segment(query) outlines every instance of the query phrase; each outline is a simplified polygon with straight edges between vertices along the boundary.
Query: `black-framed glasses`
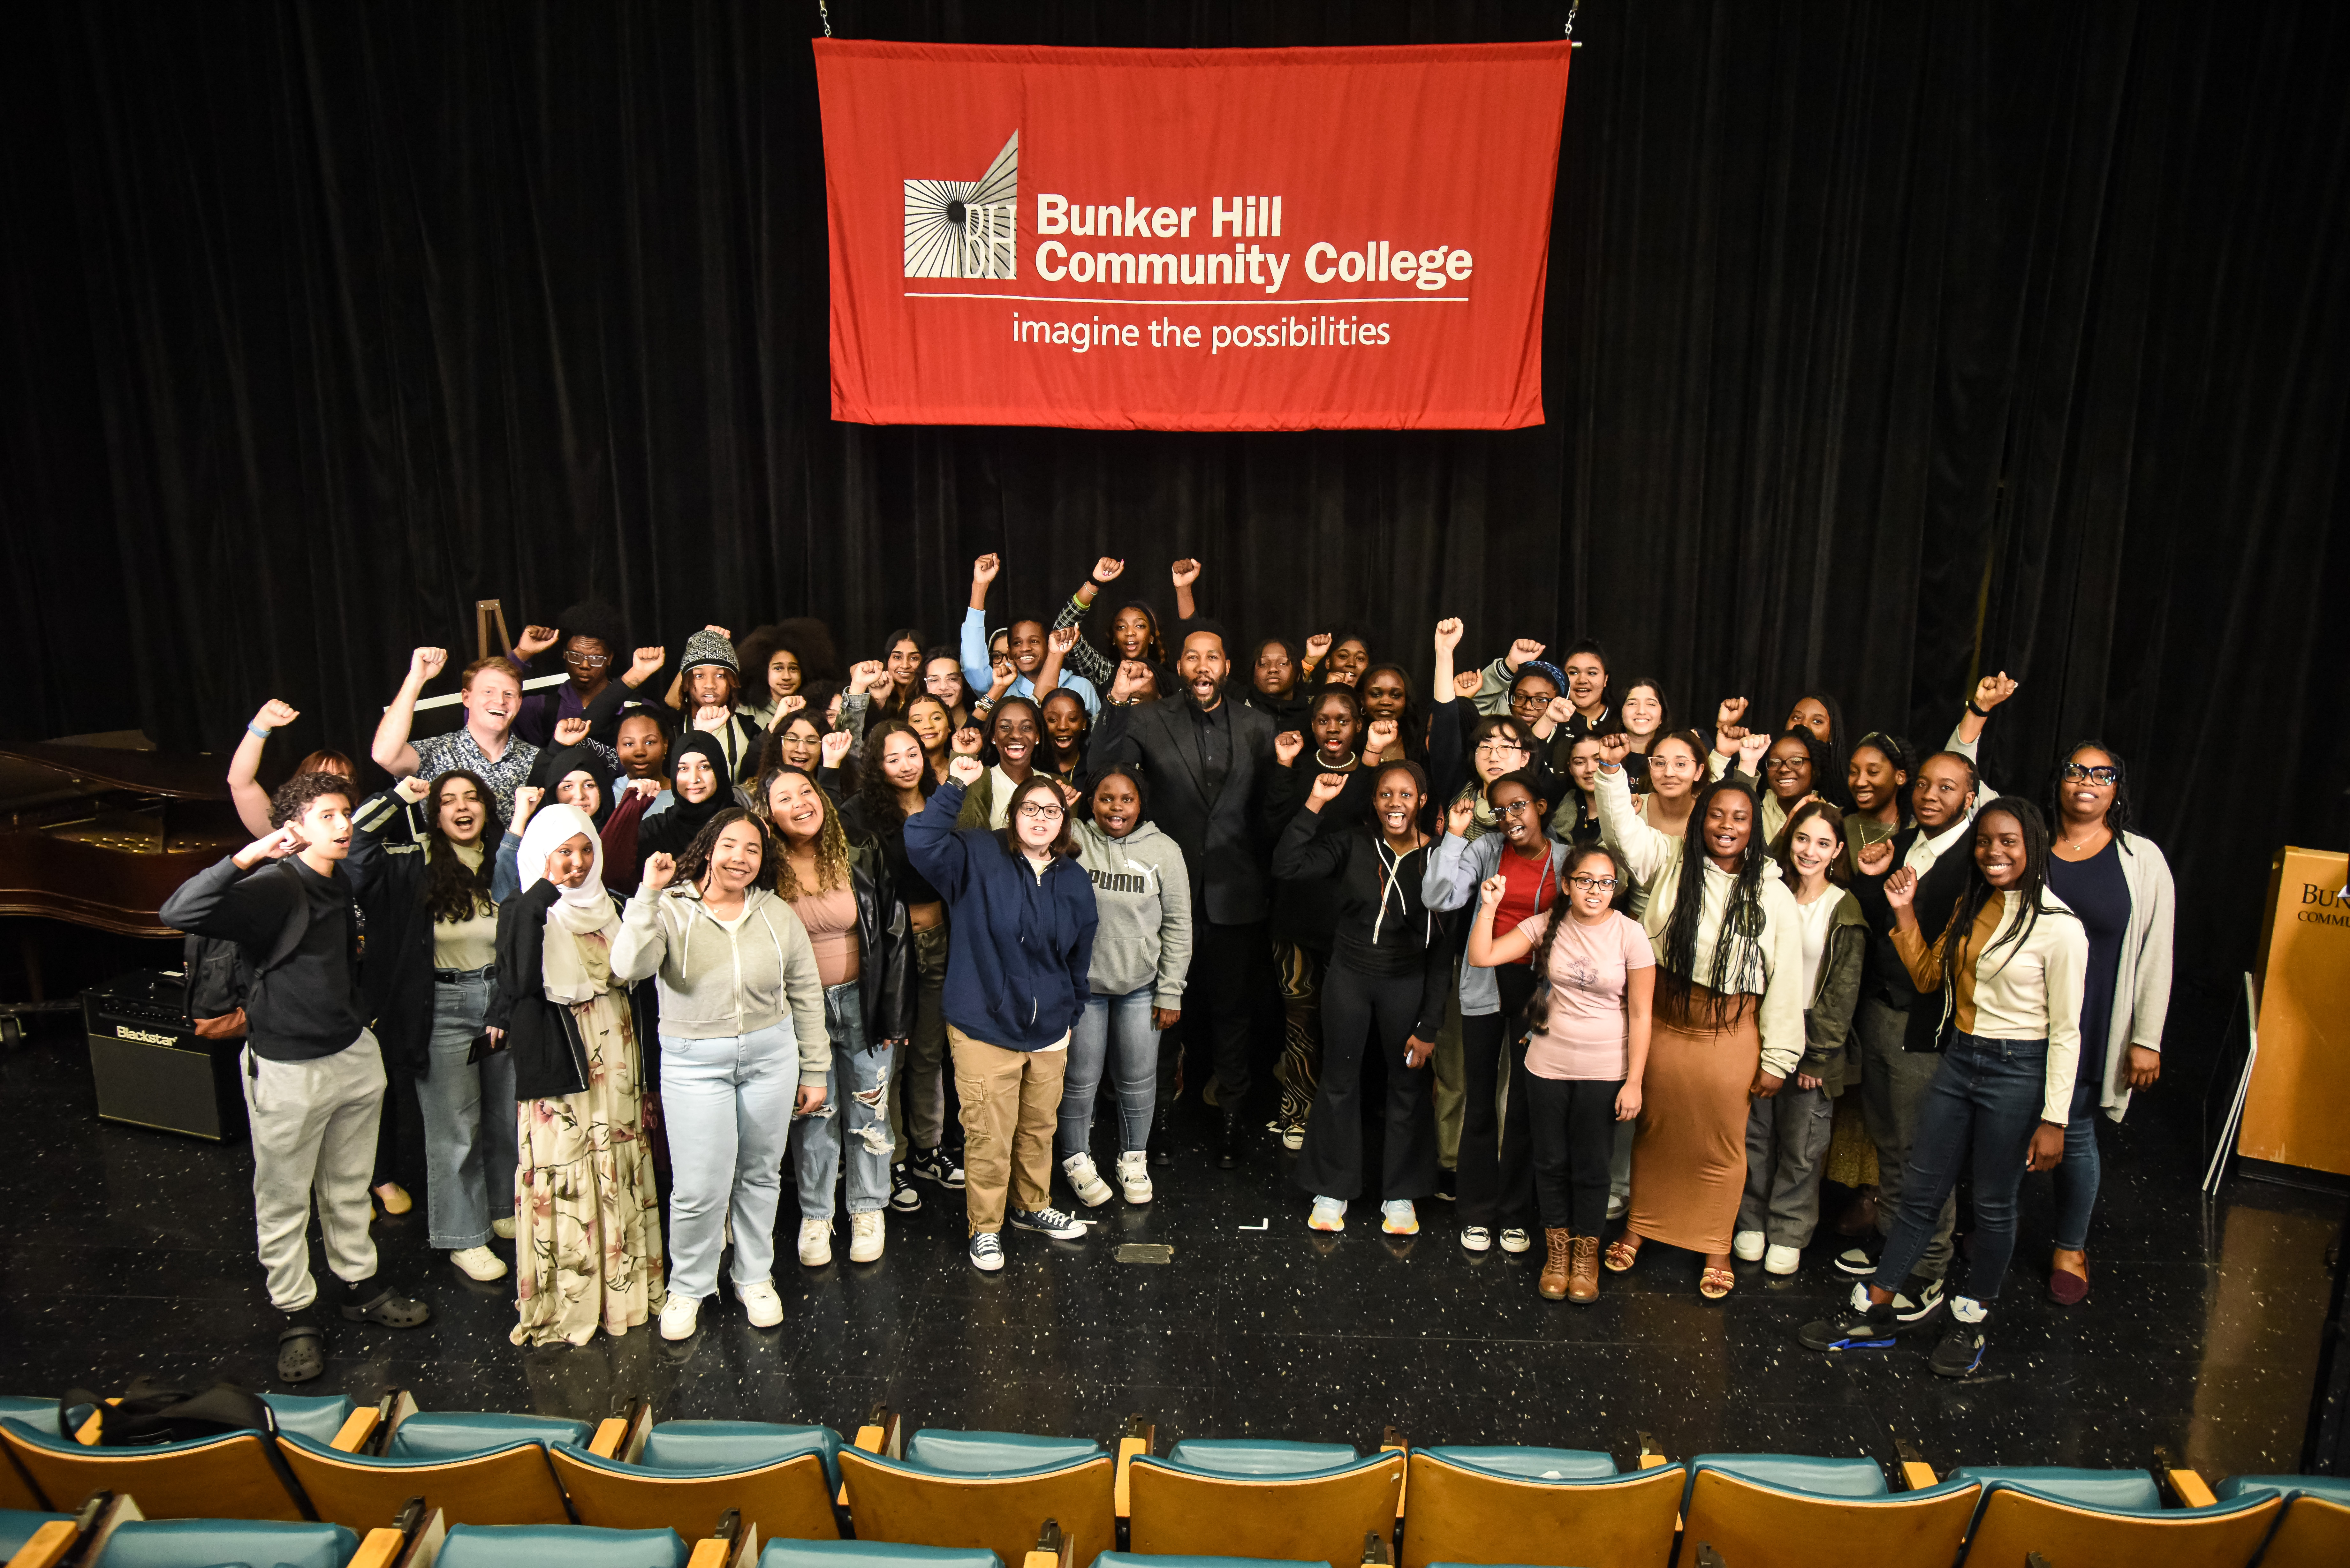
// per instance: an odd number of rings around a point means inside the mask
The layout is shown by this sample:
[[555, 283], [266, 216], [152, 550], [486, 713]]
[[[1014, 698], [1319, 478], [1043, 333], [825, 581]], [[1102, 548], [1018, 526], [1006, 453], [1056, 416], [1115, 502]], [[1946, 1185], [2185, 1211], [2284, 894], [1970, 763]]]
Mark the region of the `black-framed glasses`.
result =
[[2076, 763], [2066, 763], [2062, 770], [2061, 776], [2067, 783], [2087, 783], [2096, 785], [2116, 784], [2120, 778], [2120, 768], [2111, 765], [2087, 765]]
[[1040, 803], [1029, 803], [1018, 807], [1018, 815], [1026, 819], [1035, 821], [1056, 820], [1065, 815], [1062, 807]]
[[567, 651], [564, 658], [567, 663], [589, 669], [598, 669], [608, 667], [612, 660], [608, 655], [586, 654], [575, 651]]
[[1613, 877], [1598, 877], [1583, 873], [1569, 877], [1569, 884], [1579, 890], [1592, 890], [1612, 893], [1619, 884]]
[[1765, 760], [1764, 768], [1767, 773], [1783, 773], [1792, 774], [1809, 767], [1809, 759], [1804, 757]]
[[1535, 803], [1528, 799], [1519, 799], [1498, 808], [1498, 815], [1507, 817], [1514, 817], [1532, 815], [1535, 808]]
[[1527, 748], [1521, 742], [1495, 736], [1491, 736], [1478, 743], [1476, 750], [1480, 753], [1523, 753]]

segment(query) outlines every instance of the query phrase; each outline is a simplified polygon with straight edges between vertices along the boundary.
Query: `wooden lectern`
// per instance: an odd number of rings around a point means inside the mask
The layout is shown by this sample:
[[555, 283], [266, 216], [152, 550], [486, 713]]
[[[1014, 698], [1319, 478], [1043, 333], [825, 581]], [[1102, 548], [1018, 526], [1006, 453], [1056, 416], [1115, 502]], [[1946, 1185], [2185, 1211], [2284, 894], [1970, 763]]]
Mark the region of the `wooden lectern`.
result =
[[2350, 904], [2341, 897], [2350, 876], [2350, 855], [2287, 846], [2273, 860], [2258, 961], [2258, 1046], [2236, 1147], [2245, 1157], [2350, 1177]]

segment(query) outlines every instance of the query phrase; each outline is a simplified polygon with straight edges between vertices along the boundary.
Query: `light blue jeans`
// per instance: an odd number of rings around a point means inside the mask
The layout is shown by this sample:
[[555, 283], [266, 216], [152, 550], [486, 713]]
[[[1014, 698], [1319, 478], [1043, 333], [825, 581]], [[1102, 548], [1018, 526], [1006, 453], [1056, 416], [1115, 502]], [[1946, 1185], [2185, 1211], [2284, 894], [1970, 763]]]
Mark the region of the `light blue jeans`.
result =
[[847, 1208], [851, 1215], [883, 1210], [889, 1196], [893, 1142], [887, 1116], [887, 1094], [893, 1051], [885, 1044], [868, 1050], [858, 981], [851, 981], [825, 990], [827, 1025], [833, 1050], [833, 1067], [827, 1079], [826, 1105], [813, 1115], [795, 1117], [790, 1136], [801, 1218], [830, 1220], [835, 1211], [835, 1176], [840, 1165], [842, 1118], [846, 1116], [848, 1155], [847, 1165]]
[[1146, 986], [1119, 996], [1092, 995], [1072, 1028], [1058, 1119], [1058, 1158], [1088, 1152], [1095, 1102], [1106, 1066], [1109, 1068], [1118, 1093], [1122, 1153], [1144, 1149], [1149, 1135], [1154, 1108], [1159, 1033], [1151, 1023], [1153, 988]]
[[795, 1033], [789, 1019], [743, 1036], [695, 1040], [661, 1035], [661, 1093], [672, 1166], [669, 1234], [669, 1292], [699, 1301], [714, 1295], [726, 1219], [732, 1215], [734, 1248], [732, 1275], [738, 1287], [771, 1280], [781, 1173], [801, 1070]]
[[453, 1251], [487, 1245], [493, 1219], [513, 1215], [517, 1157], [515, 1072], [512, 1055], [502, 1051], [468, 1064], [473, 1041], [481, 1034], [491, 983], [487, 973], [458, 981], [435, 982], [428, 1073], [415, 1084], [425, 1131], [428, 1241], [432, 1249]]

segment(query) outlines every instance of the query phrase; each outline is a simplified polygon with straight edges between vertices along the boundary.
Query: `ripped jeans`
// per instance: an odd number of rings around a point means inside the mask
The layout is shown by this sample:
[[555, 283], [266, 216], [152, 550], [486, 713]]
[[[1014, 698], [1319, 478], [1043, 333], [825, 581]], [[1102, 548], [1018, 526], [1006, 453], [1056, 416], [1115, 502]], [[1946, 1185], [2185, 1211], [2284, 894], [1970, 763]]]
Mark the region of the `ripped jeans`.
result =
[[827, 1101], [819, 1112], [793, 1117], [790, 1143], [802, 1219], [830, 1220], [834, 1214], [835, 1175], [839, 1166], [844, 1114], [848, 1142], [847, 1167], [847, 1208], [851, 1215], [883, 1210], [889, 1196], [892, 1142], [887, 1114], [887, 1096], [894, 1054], [886, 1043], [868, 1050], [858, 981], [851, 981], [825, 989], [826, 1021], [832, 1045], [834, 1065], [826, 1081]]

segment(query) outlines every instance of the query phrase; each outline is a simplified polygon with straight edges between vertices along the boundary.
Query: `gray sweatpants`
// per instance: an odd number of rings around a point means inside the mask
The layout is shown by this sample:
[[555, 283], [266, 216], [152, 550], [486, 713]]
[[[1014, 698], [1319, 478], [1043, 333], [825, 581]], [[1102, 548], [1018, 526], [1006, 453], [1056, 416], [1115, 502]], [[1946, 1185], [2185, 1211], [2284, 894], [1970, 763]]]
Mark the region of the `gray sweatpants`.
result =
[[248, 1046], [241, 1064], [255, 1163], [254, 1189], [258, 1247], [273, 1306], [293, 1314], [310, 1306], [318, 1293], [310, 1267], [307, 1232], [314, 1190], [329, 1269], [347, 1283], [369, 1280], [378, 1269], [369, 1193], [386, 1077], [376, 1037], [363, 1029], [353, 1044], [331, 1056], [286, 1063], [256, 1056]]
[[[1937, 1053], [1903, 1050], [1908, 1014], [1870, 996], [1858, 1002], [1854, 1023], [1866, 1059], [1861, 1088], [1864, 1121], [1879, 1156], [1877, 1227], [1880, 1238], [1888, 1238], [1899, 1210], [1903, 1177], [1916, 1139], [1927, 1094], [1942, 1059]], [[1914, 1272], [1929, 1279], [1944, 1279], [1951, 1258], [1956, 1193], [1944, 1202], [1933, 1237]], [[1939, 998], [1924, 998], [1919, 1004], [1939, 1006]]]
[[1834, 1102], [1823, 1089], [1801, 1090], [1791, 1075], [1774, 1097], [1752, 1099], [1746, 1135], [1747, 1178], [1736, 1223], [1739, 1231], [1762, 1231], [1768, 1244], [1802, 1249], [1810, 1243], [1818, 1220], [1822, 1159], [1832, 1137]]

